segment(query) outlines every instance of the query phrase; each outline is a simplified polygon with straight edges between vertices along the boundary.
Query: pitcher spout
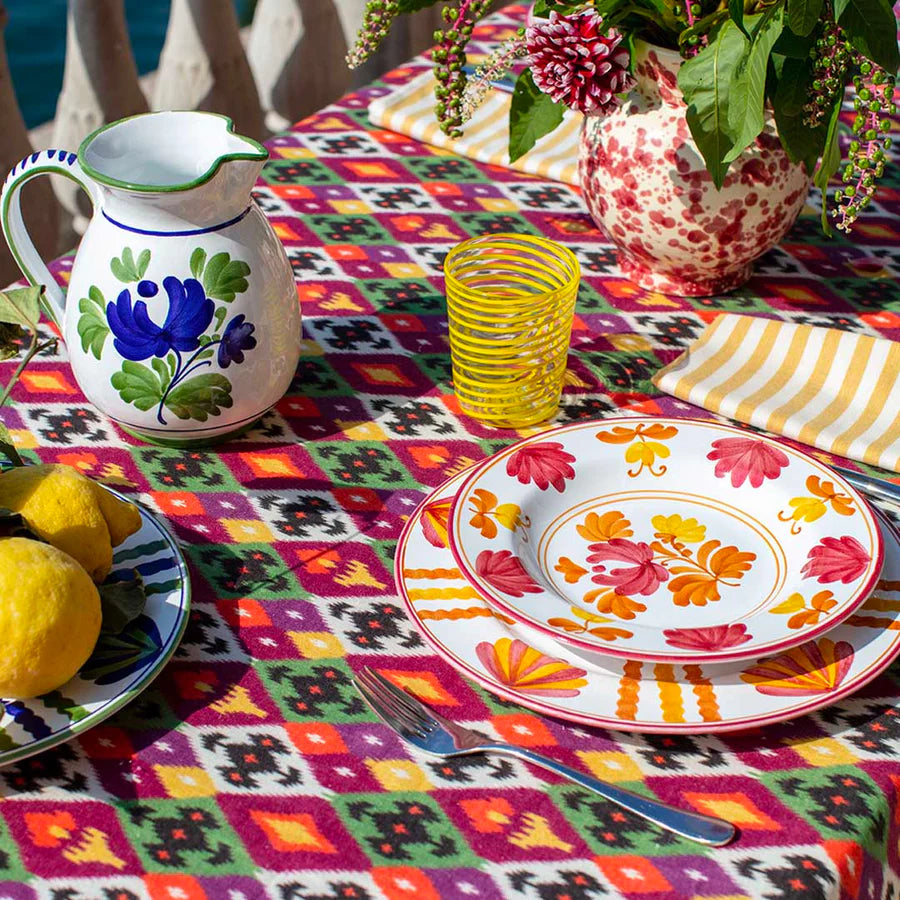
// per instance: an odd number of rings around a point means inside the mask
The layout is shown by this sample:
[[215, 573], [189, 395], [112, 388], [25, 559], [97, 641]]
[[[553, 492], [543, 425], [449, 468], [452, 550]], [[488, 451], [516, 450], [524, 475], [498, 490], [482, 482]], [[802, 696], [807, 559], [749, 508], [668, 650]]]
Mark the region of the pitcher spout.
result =
[[78, 157], [84, 170], [100, 187], [111, 216], [113, 208], [127, 216], [129, 206], [153, 207], [162, 215], [178, 215], [194, 225], [210, 224], [208, 220], [226, 219], [247, 207], [250, 201], [250, 192], [268, 153], [265, 147], [251, 138], [235, 133], [232, 120], [217, 114], [187, 111], [166, 111], [135, 116], [99, 129], [85, 139], [78, 151]]

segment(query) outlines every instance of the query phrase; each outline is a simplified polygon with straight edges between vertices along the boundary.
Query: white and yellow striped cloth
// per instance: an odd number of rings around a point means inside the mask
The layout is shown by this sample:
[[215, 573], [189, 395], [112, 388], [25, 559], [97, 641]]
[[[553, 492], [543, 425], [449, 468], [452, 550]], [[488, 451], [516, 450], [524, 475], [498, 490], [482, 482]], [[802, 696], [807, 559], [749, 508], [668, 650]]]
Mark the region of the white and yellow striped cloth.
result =
[[532, 150], [511, 165], [508, 154], [508, 120], [511, 94], [493, 89], [465, 127], [463, 137], [454, 140], [441, 132], [434, 113], [434, 78], [430, 70], [402, 87], [372, 101], [369, 106], [369, 119], [377, 126], [413, 137], [418, 140], [488, 164], [506, 167], [552, 180], [573, 184], [578, 184], [577, 166], [578, 140], [582, 117], [580, 113], [567, 110], [560, 126], [537, 142]]
[[900, 473], [900, 342], [824, 328], [732, 314], [724, 314], [715, 319], [683, 355], [654, 375], [653, 382], [659, 389], [710, 411], [839, 455]]

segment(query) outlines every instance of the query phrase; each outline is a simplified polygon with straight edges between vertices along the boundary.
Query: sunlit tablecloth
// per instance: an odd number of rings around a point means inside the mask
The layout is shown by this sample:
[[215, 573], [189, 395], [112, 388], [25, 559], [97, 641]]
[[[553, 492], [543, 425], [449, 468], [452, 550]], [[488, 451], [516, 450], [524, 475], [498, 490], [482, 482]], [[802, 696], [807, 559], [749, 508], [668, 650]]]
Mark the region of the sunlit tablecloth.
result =
[[[366, 124], [367, 101], [421, 69], [421, 60], [275, 137], [256, 196], [288, 250], [305, 316], [303, 359], [289, 395], [245, 438], [204, 453], [139, 445], [85, 403], [62, 352], [31, 365], [2, 416], [30, 458], [68, 463], [146, 503], [168, 522], [190, 561], [196, 604], [180, 651], [156, 682], [130, 706], [75, 741], [0, 772], [0, 898], [19, 898], [365, 900], [369, 898], [570, 898], [870, 898], [899, 885], [897, 786], [900, 782], [900, 691], [896, 669], [839, 705], [798, 721], [740, 736], [672, 738], [586, 730], [541, 718], [474, 688], [426, 647], [399, 605], [392, 583], [392, 555], [403, 522], [429, 489], [518, 436], [484, 427], [458, 414], [450, 386], [441, 265], [446, 249], [465, 237], [498, 230], [544, 234], [573, 248], [584, 271], [560, 422], [617, 413], [698, 414], [684, 403], [655, 394], [648, 377], [723, 309], [900, 338], [900, 169], [889, 168], [875, 206], [859, 221], [852, 241], [823, 239], [812, 207], [780, 247], [765, 256], [749, 286], [723, 299], [680, 300], [642, 291], [620, 276], [609, 242], [593, 227], [575, 190], [459, 159]], [[349, 683], [350, 671], [370, 663], [392, 672], [449, 715], [598, 774], [689, 806], [688, 794], [741, 826], [741, 840], [729, 848], [709, 851], [651, 828], [589, 793], [518, 763], [478, 756], [443, 764], [414, 755], [367, 711]], [[513, 20], [502, 16], [478, 29], [481, 40], [507, 32]]]

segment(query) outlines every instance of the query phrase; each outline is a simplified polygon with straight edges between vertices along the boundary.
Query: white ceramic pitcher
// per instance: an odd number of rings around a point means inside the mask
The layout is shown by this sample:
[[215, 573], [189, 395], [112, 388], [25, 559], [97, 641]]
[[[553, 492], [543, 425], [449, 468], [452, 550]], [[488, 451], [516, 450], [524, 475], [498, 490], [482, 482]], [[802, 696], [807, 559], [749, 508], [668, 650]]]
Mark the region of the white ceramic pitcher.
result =
[[[259, 142], [233, 133], [231, 120], [211, 113], [154, 112], [113, 122], [89, 135], [76, 153], [52, 149], [32, 154], [11, 169], [0, 195], [3, 234], [29, 283], [45, 285], [46, 312], [59, 327], [68, 349], [75, 378], [90, 402], [124, 429], [147, 441], [178, 445], [207, 442], [244, 429], [280, 399], [291, 382], [300, 353], [300, 313], [292, 271], [282, 245], [250, 193], [268, 153]], [[74, 261], [66, 297], [39, 256], [25, 228], [20, 207], [20, 188], [31, 178], [53, 172], [73, 179], [89, 194], [95, 209]]]

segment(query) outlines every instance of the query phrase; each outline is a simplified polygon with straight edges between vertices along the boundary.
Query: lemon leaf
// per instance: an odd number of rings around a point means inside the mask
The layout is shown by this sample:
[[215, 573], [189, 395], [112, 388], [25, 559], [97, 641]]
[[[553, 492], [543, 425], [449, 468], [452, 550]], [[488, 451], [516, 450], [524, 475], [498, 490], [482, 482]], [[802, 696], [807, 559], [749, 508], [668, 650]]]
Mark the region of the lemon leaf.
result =
[[144, 611], [147, 597], [142, 577], [137, 570], [132, 570], [134, 578], [106, 583], [98, 586], [101, 604], [102, 618], [101, 631], [111, 634], [119, 634]]

